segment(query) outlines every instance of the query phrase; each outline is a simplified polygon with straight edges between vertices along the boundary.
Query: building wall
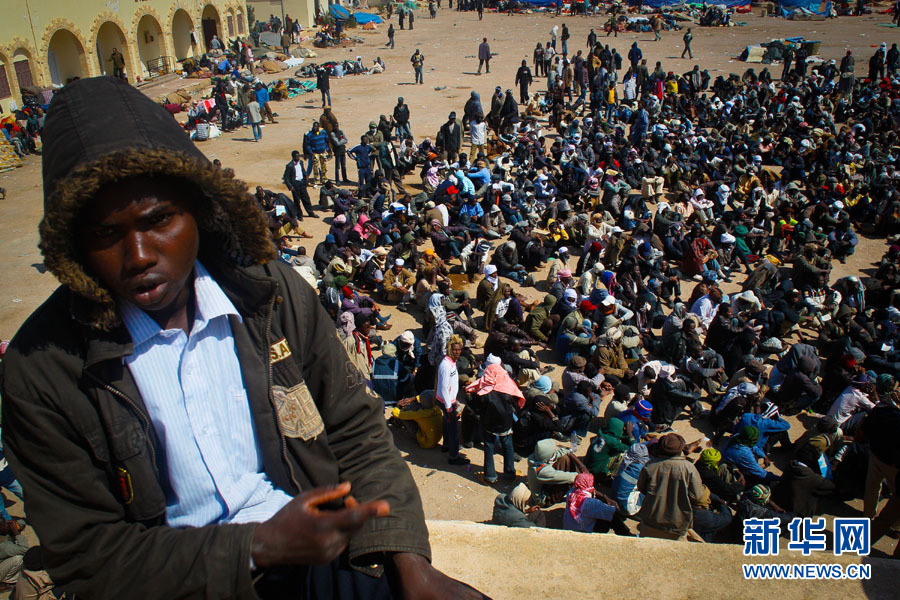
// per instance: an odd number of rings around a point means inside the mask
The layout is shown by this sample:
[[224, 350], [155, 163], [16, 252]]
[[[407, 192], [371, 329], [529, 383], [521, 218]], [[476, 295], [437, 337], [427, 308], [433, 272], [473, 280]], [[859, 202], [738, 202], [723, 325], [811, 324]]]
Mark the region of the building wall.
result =
[[[314, 27], [317, 4], [315, 0], [247, 0], [247, 4], [254, 7], [256, 18], [261, 21], [267, 20], [272, 14], [283, 20], [283, 15], [288, 15], [293, 19], [298, 19], [304, 28]], [[332, 0], [318, 0], [319, 9], [323, 14], [328, 14]], [[351, 2], [344, 2], [346, 6]], [[335, 0], [339, 4], [343, 4]]]
[[61, 84], [74, 77], [86, 77], [112, 74], [111, 51], [114, 46], [124, 55], [129, 82], [147, 77], [146, 61], [161, 56], [171, 57], [170, 62], [206, 52], [203, 20], [208, 33], [214, 31], [222, 41], [249, 33], [245, 0], [23, 0], [3, 0], [3, 17], [0, 21], [0, 72], [5, 73], [9, 89], [7, 95], [0, 84], [0, 115], [8, 114], [11, 100], [21, 107], [20, 79], [27, 84], [28, 72], [34, 84], [41, 86]]

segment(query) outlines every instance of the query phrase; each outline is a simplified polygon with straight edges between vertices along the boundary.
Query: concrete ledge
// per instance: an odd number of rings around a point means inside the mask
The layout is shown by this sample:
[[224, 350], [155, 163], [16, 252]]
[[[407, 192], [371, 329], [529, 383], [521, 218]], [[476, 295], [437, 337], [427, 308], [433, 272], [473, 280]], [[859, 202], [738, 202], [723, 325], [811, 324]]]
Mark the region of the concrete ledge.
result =
[[[772, 557], [744, 557], [739, 545], [701, 544], [644, 538], [626, 538], [613, 535], [588, 534], [546, 529], [522, 529], [456, 521], [428, 521], [434, 564], [445, 573], [472, 585], [495, 600], [513, 599], [518, 600], [545, 598], [565, 599], [645, 597], [670, 598], [775, 598], [782, 600], [793, 598], [839, 599], [856, 598], [900, 598], [900, 561], [852, 556], [835, 556], [830, 552], [817, 552], [808, 557], [786, 549], [787, 540], [781, 539], [781, 555]], [[871, 579], [867, 581], [833, 580], [799, 581], [773, 580], [745, 580], [740, 566], [744, 564], [791, 563], [842, 564], [871, 564]]]

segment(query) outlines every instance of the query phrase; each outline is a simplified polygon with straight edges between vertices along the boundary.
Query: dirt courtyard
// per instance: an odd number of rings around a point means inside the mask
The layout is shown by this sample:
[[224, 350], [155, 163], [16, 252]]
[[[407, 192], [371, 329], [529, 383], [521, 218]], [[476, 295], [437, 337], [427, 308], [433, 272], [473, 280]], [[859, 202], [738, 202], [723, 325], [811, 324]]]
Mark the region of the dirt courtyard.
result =
[[[352, 30], [366, 42], [351, 48], [320, 50], [313, 62], [361, 57], [368, 66], [377, 55], [388, 65], [384, 74], [331, 79], [332, 107], [351, 143], [381, 114], [390, 115], [399, 95], [410, 106], [412, 131], [417, 140], [435, 136], [451, 109], [460, 114], [471, 90], [478, 91], [487, 110], [494, 87], [513, 88], [514, 74], [523, 58], [532, 66], [531, 54], [537, 42], [548, 42], [551, 28], [566, 22], [571, 33], [570, 54], [586, 49], [586, 37], [593, 26], [602, 40], [625, 57], [631, 44], [637, 40], [650, 67], [659, 59], [666, 71], [685, 72], [697, 64], [715, 76], [766, 66], [745, 64], [734, 59], [746, 45], [792, 36], [823, 41], [819, 57], [838, 60], [849, 47], [857, 57], [857, 72], [862, 73], [876, 45], [897, 38], [897, 30], [880, 26], [891, 21], [888, 15], [840, 18], [823, 22], [797, 22], [751, 14], [735, 16], [747, 26], [724, 28], [693, 28], [694, 60], [681, 60], [682, 31], [664, 32], [662, 41], [654, 44], [652, 33], [628, 33], [607, 37], [601, 30], [606, 17], [554, 17], [548, 14], [506, 16], [487, 12], [481, 22], [474, 12], [461, 13], [444, 8], [433, 21], [420, 11], [413, 31], [396, 30], [396, 49], [385, 48], [387, 23], [374, 32]], [[57, 286], [55, 278], [43, 270], [36, 229], [42, 216], [41, 157], [30, 156], [21, 169], [0, 174], [0, 185], [8, 191], [0, 205], [0, 339], [11, 338], [24, 320]], [[254, 144], [249, 127], [200, 144], [209, 159], [217, 158], [252, 187], [259, 185], [282, 193], [285, 189], [279, 180], [292, 150], [301, 148], [301, 136], [321, 113], [320, 95], [315, 92], [272, 104], [278, 123], [264, 126], [262, 142]], [[486, 486], [477, 479], [483, 459], [480, 450], [464, 451], [473, 460], [470, 467], [450, 467], [439, 450], [420, 450], [411, 432], [395, 429], [395, 440], [408, 461], [421, 492], [428, 519], [489, 521], [496, 492], [509, 490], [509, 485]], [[835, 263], [834, 279], [866, 269], [883, 254], [883, 242], [863, 239], [854, 257], [845, 265]], [[494, 53], [490, 74], [476, 76], [478, 43], [486, 36]], [[309, 253], [324, 236], [330, 222], [329, 213], [320, 213], [321, 220], [302, 223], [314, 237], [307, 245]], [[409, 57], [418, 47], [425, 56], [424, 85], [414, 85]], [[409, 314], [393, 312], [391, 338], [408, 328], [419, 328]], [[688, 421], [679, 421], [675, 427], [690, 441], [702, 436]], [[154, 97], [182, 86], [181, 82], [147, 88]], [[544, 292], [529, 287], [521, 291], [530, 301], [542, 297]], [[796, 419], [790, 437], [797, 438], [804, 429]], [[531, 89], [544, 91], [547, 80], [539, 79]], [[348, 159], [349, 177], [355, 180], [356, 168]], [[419, 190], [418, 177], [408, 177], [414, 189]], [[692, 284], [687, 282], [683, 293], [689, 297]], [[553, 378], [557, 384], [562, 369], [555, 369]], [[518, 464], [520, 474], [525, 475], [525, 461]], [[777, 78], [780, 64], [769, 67]], [[315, 203], [318, 191], [309, 189]]]

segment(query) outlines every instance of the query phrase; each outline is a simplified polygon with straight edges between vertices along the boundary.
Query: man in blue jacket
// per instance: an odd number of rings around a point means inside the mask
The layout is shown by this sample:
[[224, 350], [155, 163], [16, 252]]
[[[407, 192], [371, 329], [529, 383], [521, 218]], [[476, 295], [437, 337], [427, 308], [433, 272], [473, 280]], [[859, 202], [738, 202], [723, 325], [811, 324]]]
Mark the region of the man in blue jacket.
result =
[[310, 158], [310, 165], [307, 170], [312, 177], [312, 185], [324, 184], [327, 180], [327, 167], [330, 150], [329, 140], [327, 132], [319, 126], [319, 121], [313, 121], [311, 130], [304, 135], [303, 148], [305, 155]]

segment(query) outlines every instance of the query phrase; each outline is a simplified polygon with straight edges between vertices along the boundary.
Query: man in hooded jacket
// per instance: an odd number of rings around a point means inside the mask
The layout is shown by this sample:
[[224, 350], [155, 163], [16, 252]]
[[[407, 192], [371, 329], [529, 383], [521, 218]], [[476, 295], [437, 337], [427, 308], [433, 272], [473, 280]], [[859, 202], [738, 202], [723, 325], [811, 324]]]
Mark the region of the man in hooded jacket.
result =
[[105, 77], [78, 80], [55, 95], [44, 128], [45, 217], [39, 229], [46, 266], [63, 284], [23, 325], [4, 356], [3, 406], [4, 450], [29, 500], [29, 517], [41, 541], [43, 563], [60, 590], [88, 598], [207, 598], [458, 597], [481, 596], [433, 569], [421, 503], [414, 483], [385, 426], [380, 401], [366, 393], [361, 374], [352, 366], [313, 290], [276, 257], [262, 212], [230, 169], [215, 169], [164, 110], [122, 80]]

